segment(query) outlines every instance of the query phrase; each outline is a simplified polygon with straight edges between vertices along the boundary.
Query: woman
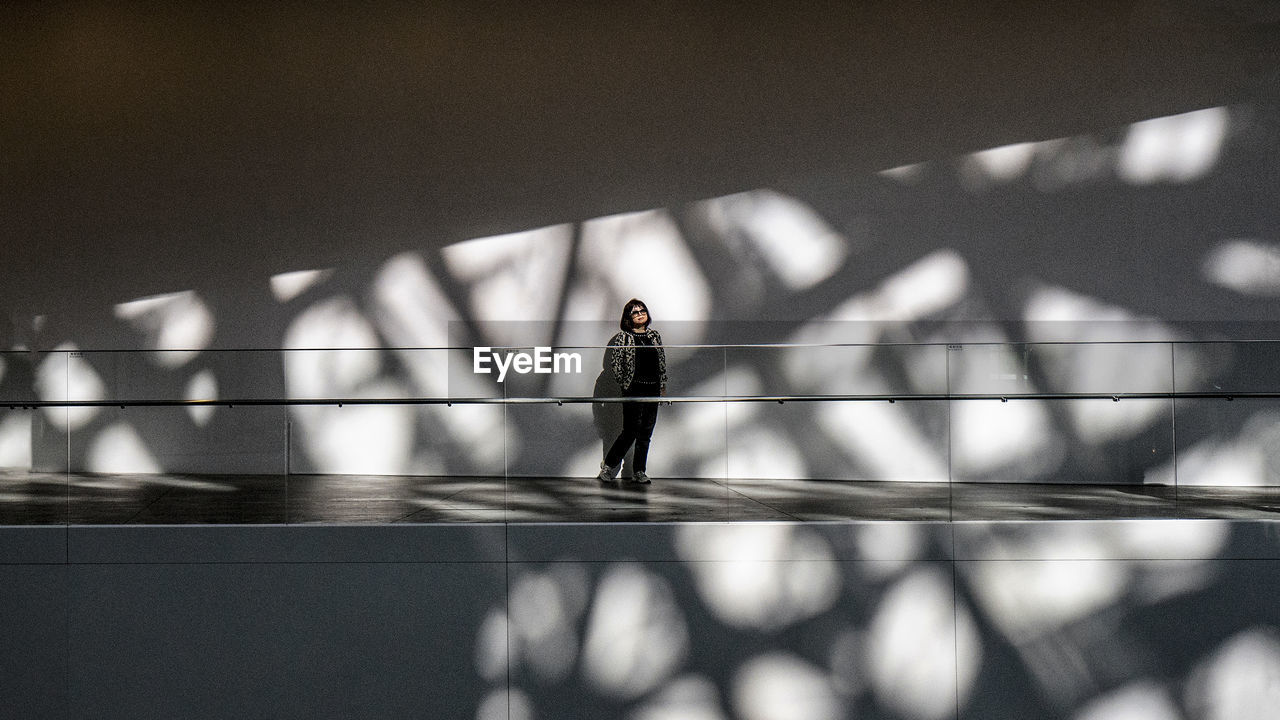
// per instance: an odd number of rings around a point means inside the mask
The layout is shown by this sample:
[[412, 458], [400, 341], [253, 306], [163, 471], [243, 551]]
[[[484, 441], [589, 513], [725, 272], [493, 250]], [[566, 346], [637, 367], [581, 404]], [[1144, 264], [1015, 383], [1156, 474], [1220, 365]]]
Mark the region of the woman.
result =
[[[633, 298], [624, 305], [619, 332], [610, 339], [608, 351], [612, 353], [610, 366], [624, 397], [654, 397], [665, 396], [667, 379], [665, 355], [660, 334], [651, 328], [647, 306], [642, 301]], [[602, 482], [611, 482], [617, 477], [623, 458], [634, 443], [632, 477], [637, 483], [649, 484], [646, 467], [651, 435], [656, 422], [658, 402], [624, 402], [623, 407], [623, 429], [605, 455], [598, 478]]]

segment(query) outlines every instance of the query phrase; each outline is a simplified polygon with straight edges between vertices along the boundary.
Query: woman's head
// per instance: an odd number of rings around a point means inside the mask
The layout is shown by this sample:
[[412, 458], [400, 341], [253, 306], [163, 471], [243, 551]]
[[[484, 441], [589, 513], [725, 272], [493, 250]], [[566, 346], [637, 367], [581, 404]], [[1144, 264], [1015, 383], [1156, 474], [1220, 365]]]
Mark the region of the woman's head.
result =
[[625, 304], [620, 322], [620, 328], [625, 331], [647, 328], [651, 320], [648, 314], [647, 306], [641, 300], [633, 298]]

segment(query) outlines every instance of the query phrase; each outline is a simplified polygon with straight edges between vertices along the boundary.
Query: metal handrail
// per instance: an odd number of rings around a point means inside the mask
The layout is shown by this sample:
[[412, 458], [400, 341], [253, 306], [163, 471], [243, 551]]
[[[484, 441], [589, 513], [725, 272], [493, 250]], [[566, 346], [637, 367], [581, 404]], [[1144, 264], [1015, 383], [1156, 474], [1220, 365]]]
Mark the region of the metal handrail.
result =
[[[1280, 344], [1280, 339], [1255, 338], [1251, 339], [1223, 339], [1168, 338], [1162, 339], [1072, 340], [977, 340], [901, 341], [803, 343], [787, 342], [729, 343], [664, 343], [665, 349], [749, 349], [826, 348], [943, 347], [950, 348], [1012, 346], [1065, 346], [1156, 345], [1219, 345]], [[129, 348], [103, 349], [18, 349], [0, 350], [0, 355], [36, 354], [41, 355], [66, 354], [77, 355], [100, 354], [235, 353], [348, 352], [445, 351], [470, 351], [479, 345], [457, 346], [392, 346], [357, 348], [353, 347], [308, 347], [286, 348], [257, 347], [231, 348], [167, 348], [151, 349]], [[545, 346], [557, 349], [608, 349], [608, 344], [568, 345], [549, 342]], [[519, 349], [537, 347], [539, 343], [531, 342], [513, 345], [494, 344], [482, 346], [494, 349]]]
[[706, 403], [866, 402], [961, 401], [1070, 400], [1108, 400], [1217, 399], [1232, 401], [1236, 399], [1280, 399], [1280, 391], [1255, 391], [1232, 392], [1206, 392], [1059, 393], [976, 393], [773, 395], [645, 397], [585, 397], [581, 396], [510, 398], [470, 397], [460, 398], [420, 397], [412, 398], [249, 398], [209, 400], [134, 399], [130, 400], [0, 400], [0, 408], [16, 409], [91, 407], [207, 407], [266, 406], [420, 405], [543, 404], [605, 404], [634, 402], [667, 404]]

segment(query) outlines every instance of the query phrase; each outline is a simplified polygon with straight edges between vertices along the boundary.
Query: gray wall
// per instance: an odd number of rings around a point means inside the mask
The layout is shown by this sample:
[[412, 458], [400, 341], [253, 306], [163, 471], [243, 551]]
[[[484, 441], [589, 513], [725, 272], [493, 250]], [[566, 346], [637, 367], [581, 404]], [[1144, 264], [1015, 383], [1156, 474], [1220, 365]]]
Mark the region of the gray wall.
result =
[[[185, 398], [434, 396], [456, 391], [441, 355], [402, 348], [511, 343], [511, 320], [536, 324], [519, 342], [598, 344], [608, 333], [573, 334], [573, 323], [609, 325], [627, 297], [644, 297], [671, 343], [1276, 339], [1278, 211], [1271, 190], [1280, 160], [1274, 17], [1250, 1], [1199, 7], [1159, 0], [1092, 9], [1002, 6], [998, 22], [987, 2], [937, 9], [836, 5], [821, 12], [780, 12], [749, 2], [730, 12], [653, 7], [532, 14], [501, 4], [474, 9], [375, 3], [362, 12], [296, 8], [276, 11], [188, 3], [152, 14], [98, 7], [8, 8], [0, 140], [13, 151], [0, 180], [4, 258], [0, 327], [0, 399], [79, 397]], [[1278, 472], [1265, 444], [1277, 426], [1270, 406], [1181, 407], [915, 407], [892, 416], [844, 407], [706, 416], [679, 408], [666, 414], [655, 456], [664, 473], [703, 477], [745, 473], [741, 456], [758, 447], [783, 477], [1161, 482], [1274, 485]], [[353, 407], [300, 410], [35, 412], [0, 409], [0, 466], [44, 471], [592, 474], [604, 425], [599, 413]], [[937, 367], [892, 346], [867, 353], [789, 358], [684, 352], [672, 366], [680, 391], [936, 388]], [[1017, 376], [1022, 388], [1061, 391], [1099, 382], [1096, 359], [1017, 351], [976, 362], [963, 384]], [[1244, 384], [1273, 390], [1270, 360], [1243, 349], [1187, 349], [1182, 390]], [[1164, 370], [1122, 358], [1102, 368], [1103, 384], [1132, 384]], [[930, 459], [905, 466], [875, 452], [886, 447], [918, 448]], [[891, 435], [866, 437], [850, 430], [871, 425]], [[1175, 445], [1197, 461], [1174, 467]]]
[[1262, 718], [1272, 711], [1280, 668], [1280, 616], [1272, 599], [1280, 586], [1280, 551], [1273, 522], [1155, 520], [1066, 523], [892, 523], [688, 525], [463, 525], [383, 528], [301, 527], [8, 528], [0, 531], [0, 633], [0, 712], [13, 717], [307, 717], [574, 718], [601, 717], [813, 718]]

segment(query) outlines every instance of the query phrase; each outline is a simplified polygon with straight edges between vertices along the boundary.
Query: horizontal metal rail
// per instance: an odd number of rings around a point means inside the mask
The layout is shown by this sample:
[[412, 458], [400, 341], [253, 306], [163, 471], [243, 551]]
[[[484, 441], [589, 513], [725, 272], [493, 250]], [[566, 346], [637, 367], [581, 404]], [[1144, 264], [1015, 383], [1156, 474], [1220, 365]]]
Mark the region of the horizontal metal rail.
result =
[[122, 400], [0, 400], [0, 408], [20, 409], [91, 407], [208, 407], [390, 405], [485, 405], [626, 403], [631, 402], [673, 404], [698, 403], [874, 402], [960, 401], [1077, 400], [1112, 400], [1215, 399], [1230, 401], [1238, 399], [1280, 399], [1280, 391], [1251, 392], [1215, 392], [1062, 393], [1023, 393], [1001, 394], [977, 393], [786, 395], [754, 396], [608, 397], [565, 396], [561, 397], [501, 398], [478, 397], [456, 398], [425, 397], [413, 398], [252, 398], [205, 400], [134, 399]]

